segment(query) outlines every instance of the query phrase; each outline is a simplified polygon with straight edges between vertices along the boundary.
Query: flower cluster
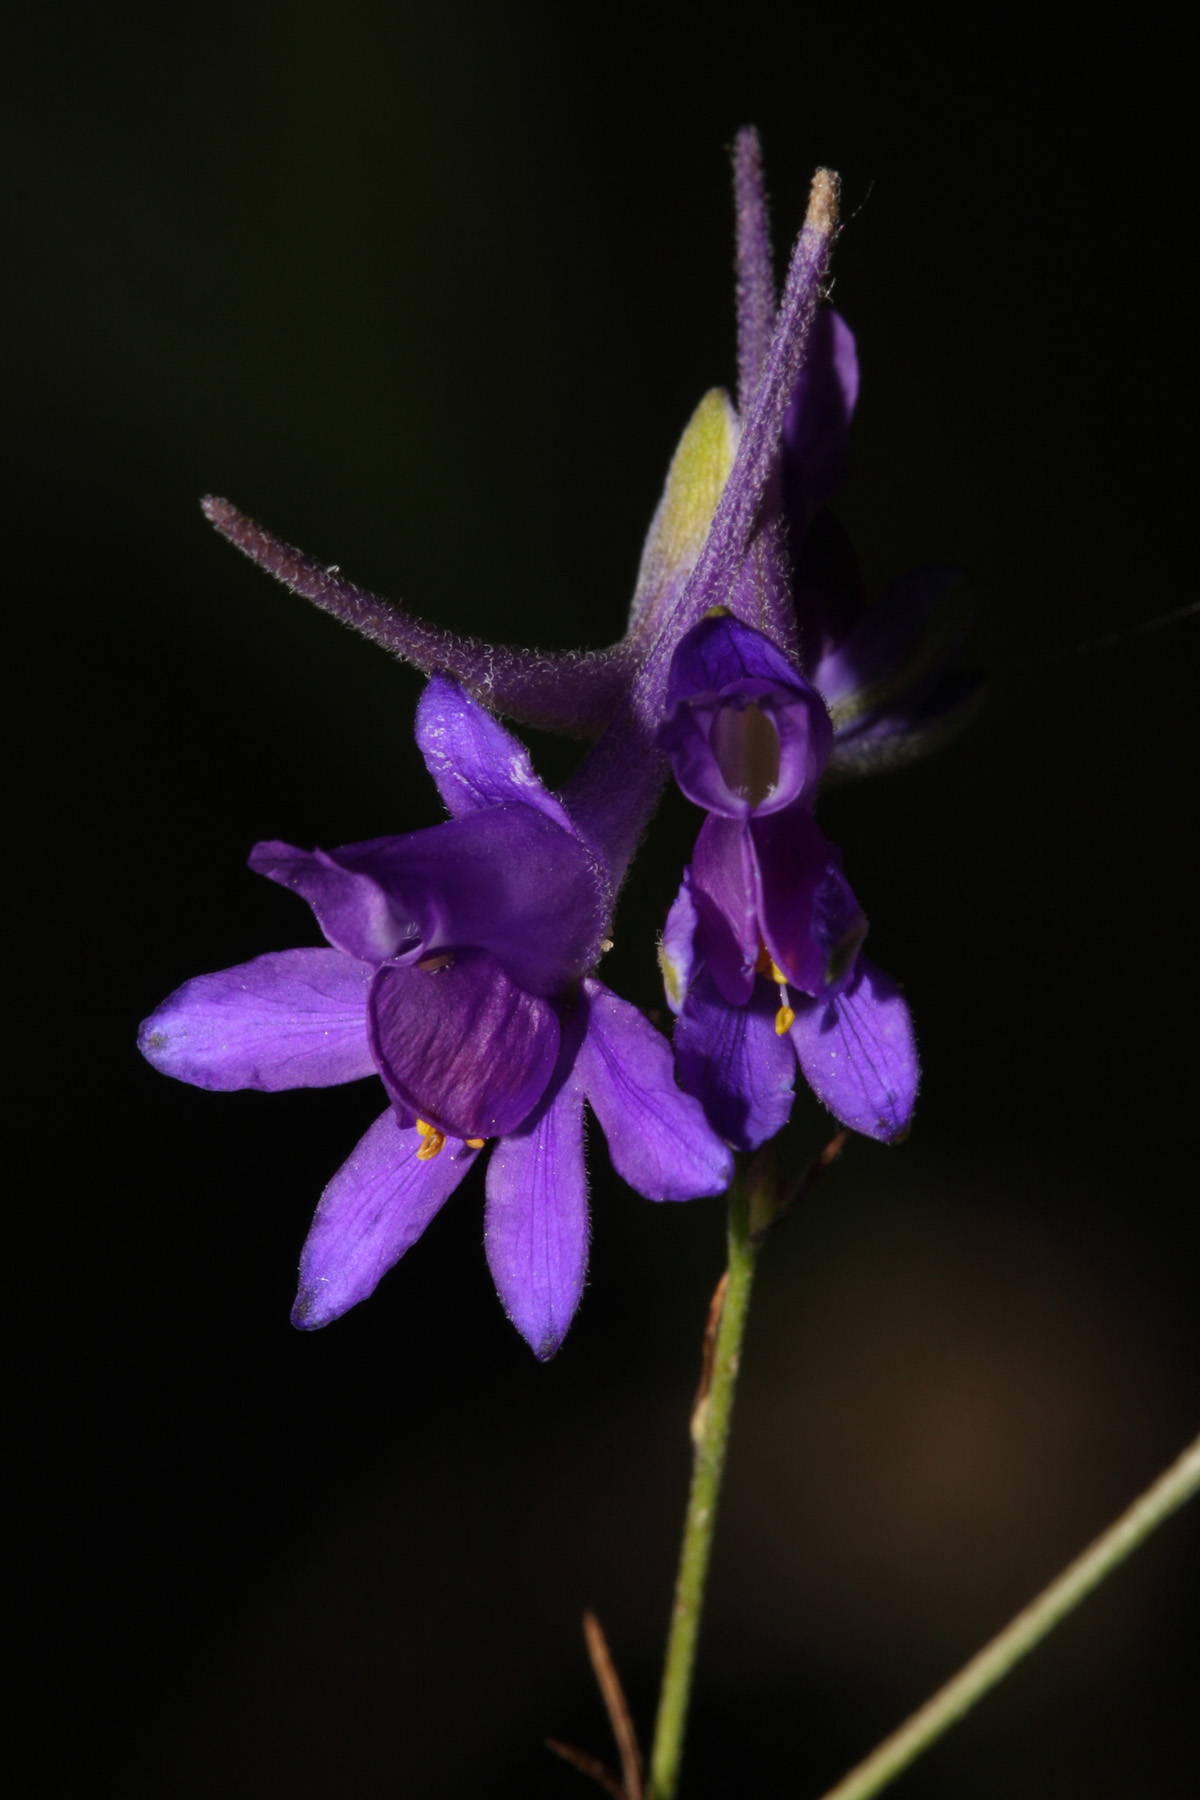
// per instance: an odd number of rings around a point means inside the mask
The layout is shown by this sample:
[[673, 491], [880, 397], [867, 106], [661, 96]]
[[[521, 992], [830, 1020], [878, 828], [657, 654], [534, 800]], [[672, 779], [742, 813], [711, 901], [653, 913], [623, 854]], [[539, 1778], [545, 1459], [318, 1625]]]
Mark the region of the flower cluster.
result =
[[[459, 638], [391, 606], [279, 541], [220, 499], [204, 502], [210, 520], [239, 548], [298, 592], [431, 675], [417, 712], [417, 742], [451, 816], [442, 826], [325, 852], [260, 843], [250, 865], [306, 900], [326, 941], [187, 982], [144, 1023], [140, 1047], [158, 1069], [206, 1088], [322, 1086], [378, 1074], [390, 1104], [325, 1190], [303, 1252], [294, 1323], [320, 1327], [363, 1298], [415, 1240], [488, 1143], [485, 1239], [489, 1264], [508, 1315], [540, 1357], [557, 1349], [581, 1298], [588, 1243], [583, 1104], [599, 1119], [617, 1173], [647, 1198], [679, 1200], [722, 1192], [732, 1177], [732, 1149], [751, 1149], [779, 1131], [791, 1110], [796, 1066], [842, 1124], [888, 1142], [908, 1129], [919, 1074], [907, 1004], [862, 952], [867, 920], [813, 813], [821, 781], [892, 767], [933, 746], [964, 720], [978, 687], [956, 670], [966, 624], [942, 569], [911, 576], [867, 608], [853, 555], [826, 506], [841, 484], [859, 377], [853, 336], [822, 296], [837, 222], [837, 180], [820, 170], [777, 306], [757, 137], [743, 131], [735, 149], [738, 265], [738, 407], [718, 389], [703, 398], [681, 439], [646, 543], [625, 637], [606, 651], [547, 655]], [[674, 1045], [596, 977], [624, 875], [669, 776], [706, 814], [659, 955], [676, 1024]], [[559, 796], [549, 793], [497, 714], [596, 740]]]
[[669, 1003], [680, 1016], [675, 1041], [681, 1084], [703, 1100], [709, 1117], [729, 1142], [749, 1150], [777, 1133], [789, 1118], [796, 1061], [813, 1089], [843, 1125], [889, 1142], [906, 1130], [917, 1088], [917, 1060], [906, 1006], [891, 983], [859, 953], [868, 927], [836, 852], [815, 822], [812, 806], [832, 749], [833, 729], [821, 696], [766, 637], [727, 615], [704, 620], [681, 643], [672, 664], [668, 717], [658, 732], [682, 791], [707, 812], [659, 951]]

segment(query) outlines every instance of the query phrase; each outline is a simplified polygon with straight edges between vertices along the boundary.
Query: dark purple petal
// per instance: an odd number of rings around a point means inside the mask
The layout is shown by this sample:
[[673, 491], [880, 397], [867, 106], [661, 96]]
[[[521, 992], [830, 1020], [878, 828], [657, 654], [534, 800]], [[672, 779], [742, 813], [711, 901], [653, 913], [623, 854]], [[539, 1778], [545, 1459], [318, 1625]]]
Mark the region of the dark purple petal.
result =
[[958, 734], [974, 716], [983, 698], [984, 680], [979, 674], [950, 676], [917, 706], [908, 708], [899, 700], [896, 709], [870, 714], [836, 740], [828, 771], [831, 780], [841, 780], [879, 773], [906, 766], [940, 748]]
[[832, 745], [832, 728], [822, 699], [769, 639], [734, 617], [706, 618], [683, 639], [673, 659], [668, 695], [669, 714], [657, 733], [659, 745], [669, 753], [680, 788], [696, 803], [731, 818], [777, 810], [797, 799], [813, 797]]
[[495, 806], [423, 831], [310, 853], [275, 844], [256, 846], [250, 866], [304, 895], [330, 942], [365, 961], [416, 960], [442, 950], [475, 946], [491, 951], [520, 986], [541, 994], [560, 993], [596, 961], [605, 926], [605, 893], [594, 856], [579, 840], [531, 806]]
[[245, 964], [191, 980], [169, 997], [142, 1025], [138, 1042], [143, 1055], [161, 1072], [209, 1090], [257, 1089], [267, 1091], [340, 1084], [375, 1072], [366, 1032], [367, 989], [371, 968], [333, 949], [312, 948], [265, 955]]
[[416, 742], [448, 811], [456, 818], [495, 806], [517, 803], [533, 807], [571, 835], [574, 827], [560, 801], [546, 790], [534, 772], [528, 750], [455, 681], [435, 673], [430, 679], [416, 710]]
[[693, 984], [675, 1029], [674, 1046], [679, 1084], [702, 1103], [708, 1120], [720, 1136], [739, 1150], [752, 1150], [784, 1129], [793, 1104], [796, 1055], [788, 1036], [777, 1033], [775, 1022], [780, 1003], [777, 989], [760, 978], [747, 1005], [732, 1007], [726, 1004], [706, 970]]
[[927, 691], [961, 652], [971, 624], [971, 612], [961, 593], [961, 577], [955, 570], [935, 567], [919, 570], [893, 583], [873, 606], [868, 607], [847, 637], [823, 657], [812, 676], [830, 707], [838, 733], [899, 694], [911, 701]]
[[699, 1101], [681, 1091], [675, 1080], [670, 1044], [634, 1006], [616, 996], [593, 978], [582, 983], [586, 1014], [586, 1034], [575, 1063], [590, 1105], [602, 1126], [615, 1170], [635, 1190], [651, 1200], [682, 1200], [723, 1192], [733, 1177], [732, 1155], [708, 1125]]
[[680, 642], [671, 661], [667, 700], [669, 713], [682, 702], [713, 698], [748, 688], [754, 682], [803, 694], [809, 688], [787, 656], [765, 634], [726, 614], [702, 619]]
[[868, 925], [841, 868], [841, 854], [827, 842], [808, 810], [798, 806], [751, 822], [749, 830], [756, 861], [758, 905], [757, 918], [768, 951], [789, 982], [808, 995], [832, 996], [848, 984]]
[[843, 1125], [884, 1142], [892, 1142], [908, 1130], [920, 1074], [909, 1008], [890, 979], [863, 957], [853, 986], [831, 1003], [798, 998], [790, 1034], [802, 1072], [815, 1093]]
[[817, 507], [832, 498], [845, 483], [849, 429], [857, 398], [859, 380], [855, 340], [847, 324], [833, 308], [822, 307], [813, 322], [804, 365], [793, 388], [783, 428], [783, 461], [784, 507], [794, 534], [798, 526], [801, 536]]
[[488, 1166], [485, 1244], [489, 1266], [505, 1311], [540, 1360], [547, 1360], [558, 1349], [575, 1313], [583, 1291], [588, 1252], [589, 1226], [583, 1135], [583, 1089], [574, 1064], [574, 1041], [565, 1043], [551, 1084], [525, 1127], [497, 1143]]
[[632, 671], [619, 646], [610, 650], [553, 654], [485, 643], [440, 629], [349, 581], [336, 566], [330, 568], [286, 544], [237, 510], [229, 501], [209, 496], [201, 503], [207, 518], [226, 539], [282, 583], [387, 650], [427, 672], [437, 669], [457, 678], [489, 707], [526, 723], [580, 737], [600, 735], [629, 687]]
[[847, 533], [829, 509], [823, 508], [816, 513], [793, 560], [793, 592], [802, 648], [801, 667], [819, 689], [815, 674], [823, 658], [849, 635], [866, 609], [865, 589], [859, 561]]
[[699, 832], [689, 873], [698, 919], [695, 946], [698, 956], [708, 964], [723, 996], [732, 1005], [744, 1004], [751, 992], [760, 946], [755, 864], [748, 823], [710, 813]]
[[417, 1239], [474, 1162], [475, 1151], [449, 1139], [437, 1154], [424, 1160], [418, 1154], [428, 1141], [417, 1129], [401, 1130], [389, 1109], [372, 1126], [323, 1192], [301, 1255], [299, 1286], [291, 1321], [301, 1329], [317, 1329], [331, 1322], [372, 1292], [380, 1279]]
[[690, 869], [685, 869], [680, 890], [670, 909], [658, 950], [658, 961], [663, 980], [666, 999], [673, 1013], [678, 1014], [693, 980], [696, 966], [695, 943], [698, 915], [692, 892]]
[[552, 1005], [518, 988], [486, 951], [457, 952], [444, 966], [384, 966], [371, 983], [367, 1026], [374, 1058], [390, 1095], [406, 1115], [414, 1115], [447, 1135], [465, 1139], [494, 1137], [516, 1129], [527, 1119], [549, 1082], [559, 1050], [560, 1027]]
[[762, 174], [761, 148], [757, 132], [752, 126], [738, 131], [734, 149], [734, 180], [737, 252], [738, 403], [743, 413], [749, 411], [767, 355], [775, 325], [776, 303], [769, 221]]

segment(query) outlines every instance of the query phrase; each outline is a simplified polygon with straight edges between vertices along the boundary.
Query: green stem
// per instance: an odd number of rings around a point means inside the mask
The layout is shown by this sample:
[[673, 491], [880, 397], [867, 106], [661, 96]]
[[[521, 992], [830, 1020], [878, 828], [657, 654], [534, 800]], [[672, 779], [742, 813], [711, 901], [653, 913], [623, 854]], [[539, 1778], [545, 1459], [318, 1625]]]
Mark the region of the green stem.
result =
[[870, 1800], [895, 1778], [1023, 1658], [1170, 1515], [1200, 1490], [1200, 1438], [1072, 1564], [913, 1716], [825, 1796], [823, 1800]]
[[740, 1173], [730, 1191], [727, 1276], [707, 1394], [702, 1396], [693, 1415], [694, 1461], [650, 1765], [648, 1800], [674, 1800], [677, 1789], [700, 1620], [756, 1253], [750, 1230], [750, 1202]]

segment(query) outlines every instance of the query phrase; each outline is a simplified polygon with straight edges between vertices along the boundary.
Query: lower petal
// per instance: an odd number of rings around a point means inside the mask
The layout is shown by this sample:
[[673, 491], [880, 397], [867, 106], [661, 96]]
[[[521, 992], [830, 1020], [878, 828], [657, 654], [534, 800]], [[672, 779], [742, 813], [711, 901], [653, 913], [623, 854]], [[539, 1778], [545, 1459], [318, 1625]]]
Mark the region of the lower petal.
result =
[[558, 1349], [577, 1309], [583, 1289], [588, 1254], [589, 1224], [583, 1137], [583, 1090], [573, 1063], [573, 1046], [566, 1046], [552, 1082], [535, 1113], [522, 1130], [503, 1138], [495, 1147], [488, 1167], [485, 1242], [488, 1261], [504, 1310], [540, 1360], [547, 1360]]
[[476, 1151], [450, 1140], [433, 1157], [418, 1155], [429, 1140], [419, 1130], [399, 1128], [390, 1109], [376, 1121], [324, 1190], [301, 1255], [299, 1287], [291, 1322], [301, 1329], [317, 1329], [331, 1322], [372, 1292], [380, 1279], [418, 1238], [474, 1162]]
[[891, 980], [866, 959], [861, 957], [854, 982], [840, 997], [827, 1003], [807, 998], [798, 999], [790, 1034], [802, 1072], [816, 1095], [844, 1126], [884, 1142], [893, 1142], [908, 1130], [920, 1075], [910, 1014], [906, 1003]]
[[371, 982], [367, 1029], [377, 1065], [390, 1094], [404, 1113], [416, 1115], [447, 1135], [463, 1139], [499, 1136], [521, 1127], [544, 1092], [555, 1066], [561, 1038], [557, 1015], [550, 1003], [517, 987], [488, 953], [472, 949], [424, 964], [383, 967]]
[[743, 1004], [752, 991], [759, 941], [754, 862], [748, 821], [710, 814], [703, 823], [694, 848], [690, 872], [692, 892], [698, 916], [696, 951], [707, 963], [722, 994], [732, 1004]]
[[724, 1192], [733, 1176], [732, 1156], [705, 1118], [701, 1103], [676, 1084], [670, 1043], [631, 1004], [617, 997], [593, 978], [582, 983], [587, 1009], [587, 1031], [576, 1062], [588, 1100], [604, 1131], [613, 1165], [622, 1179], [649, 1200], [683, 1200]]
[[267, 955], [223, 971], [193, 979], [177, 990], [142, 1024], [138, 1042], [143, 1055], [161, 1072], [206, 1089], [224, 1091], [247, 1088], [269, 1091], [340, 1084], [375, 1072], [367, 1039], [366, 1007], [371, 968], [334, 949], [308, 948]]
[[770, 956], [792, 985], [805, 994], [827, 998], [842, 992], [850, 982], [868, 925], [841, 868], [840, 853], [829, 844], [807, 809], [796, 807], [752, 821], [751, 834], [756, 858], [761, 929]]
[[796, 1056], [787, 1036], [775, 1030], [779, 999], [776, 989], [760, 978], [747, 1005], [733, 1008], [725, 1002], [707, 972], [701, 972], [690, 993], [674, 1032], [676, 1069], [681, 1087], [700, 1101], [710, 1123], [722, 1138], [739, 1150], [752, 1150], [778, 1133], [788, 1121], [793, 1103]]

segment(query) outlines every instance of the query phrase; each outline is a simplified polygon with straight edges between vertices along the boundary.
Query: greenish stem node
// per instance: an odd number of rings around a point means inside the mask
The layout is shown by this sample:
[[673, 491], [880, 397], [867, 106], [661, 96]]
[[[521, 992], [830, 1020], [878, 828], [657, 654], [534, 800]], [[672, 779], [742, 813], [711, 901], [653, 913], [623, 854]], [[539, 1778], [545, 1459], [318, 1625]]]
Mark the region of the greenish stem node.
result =
[[650, 1764], [648, 1800], [674, 1800], [677, 1790], [700, 1621], [757, 1248], [751, 1237], [749, 1198], [740, 1170], [729, 1193], [728, 1262], [708, 1384], [703, 1384], [692, 1417], [694, 1461]]
[[824, 1796], [822, 1800], [870, 1800], [901, 1773], [1004, 1676], [1180, 1506], [1200, 1491], [1200, 1443], [1200, 1438], [1078, 1558], [912, 1717]]

